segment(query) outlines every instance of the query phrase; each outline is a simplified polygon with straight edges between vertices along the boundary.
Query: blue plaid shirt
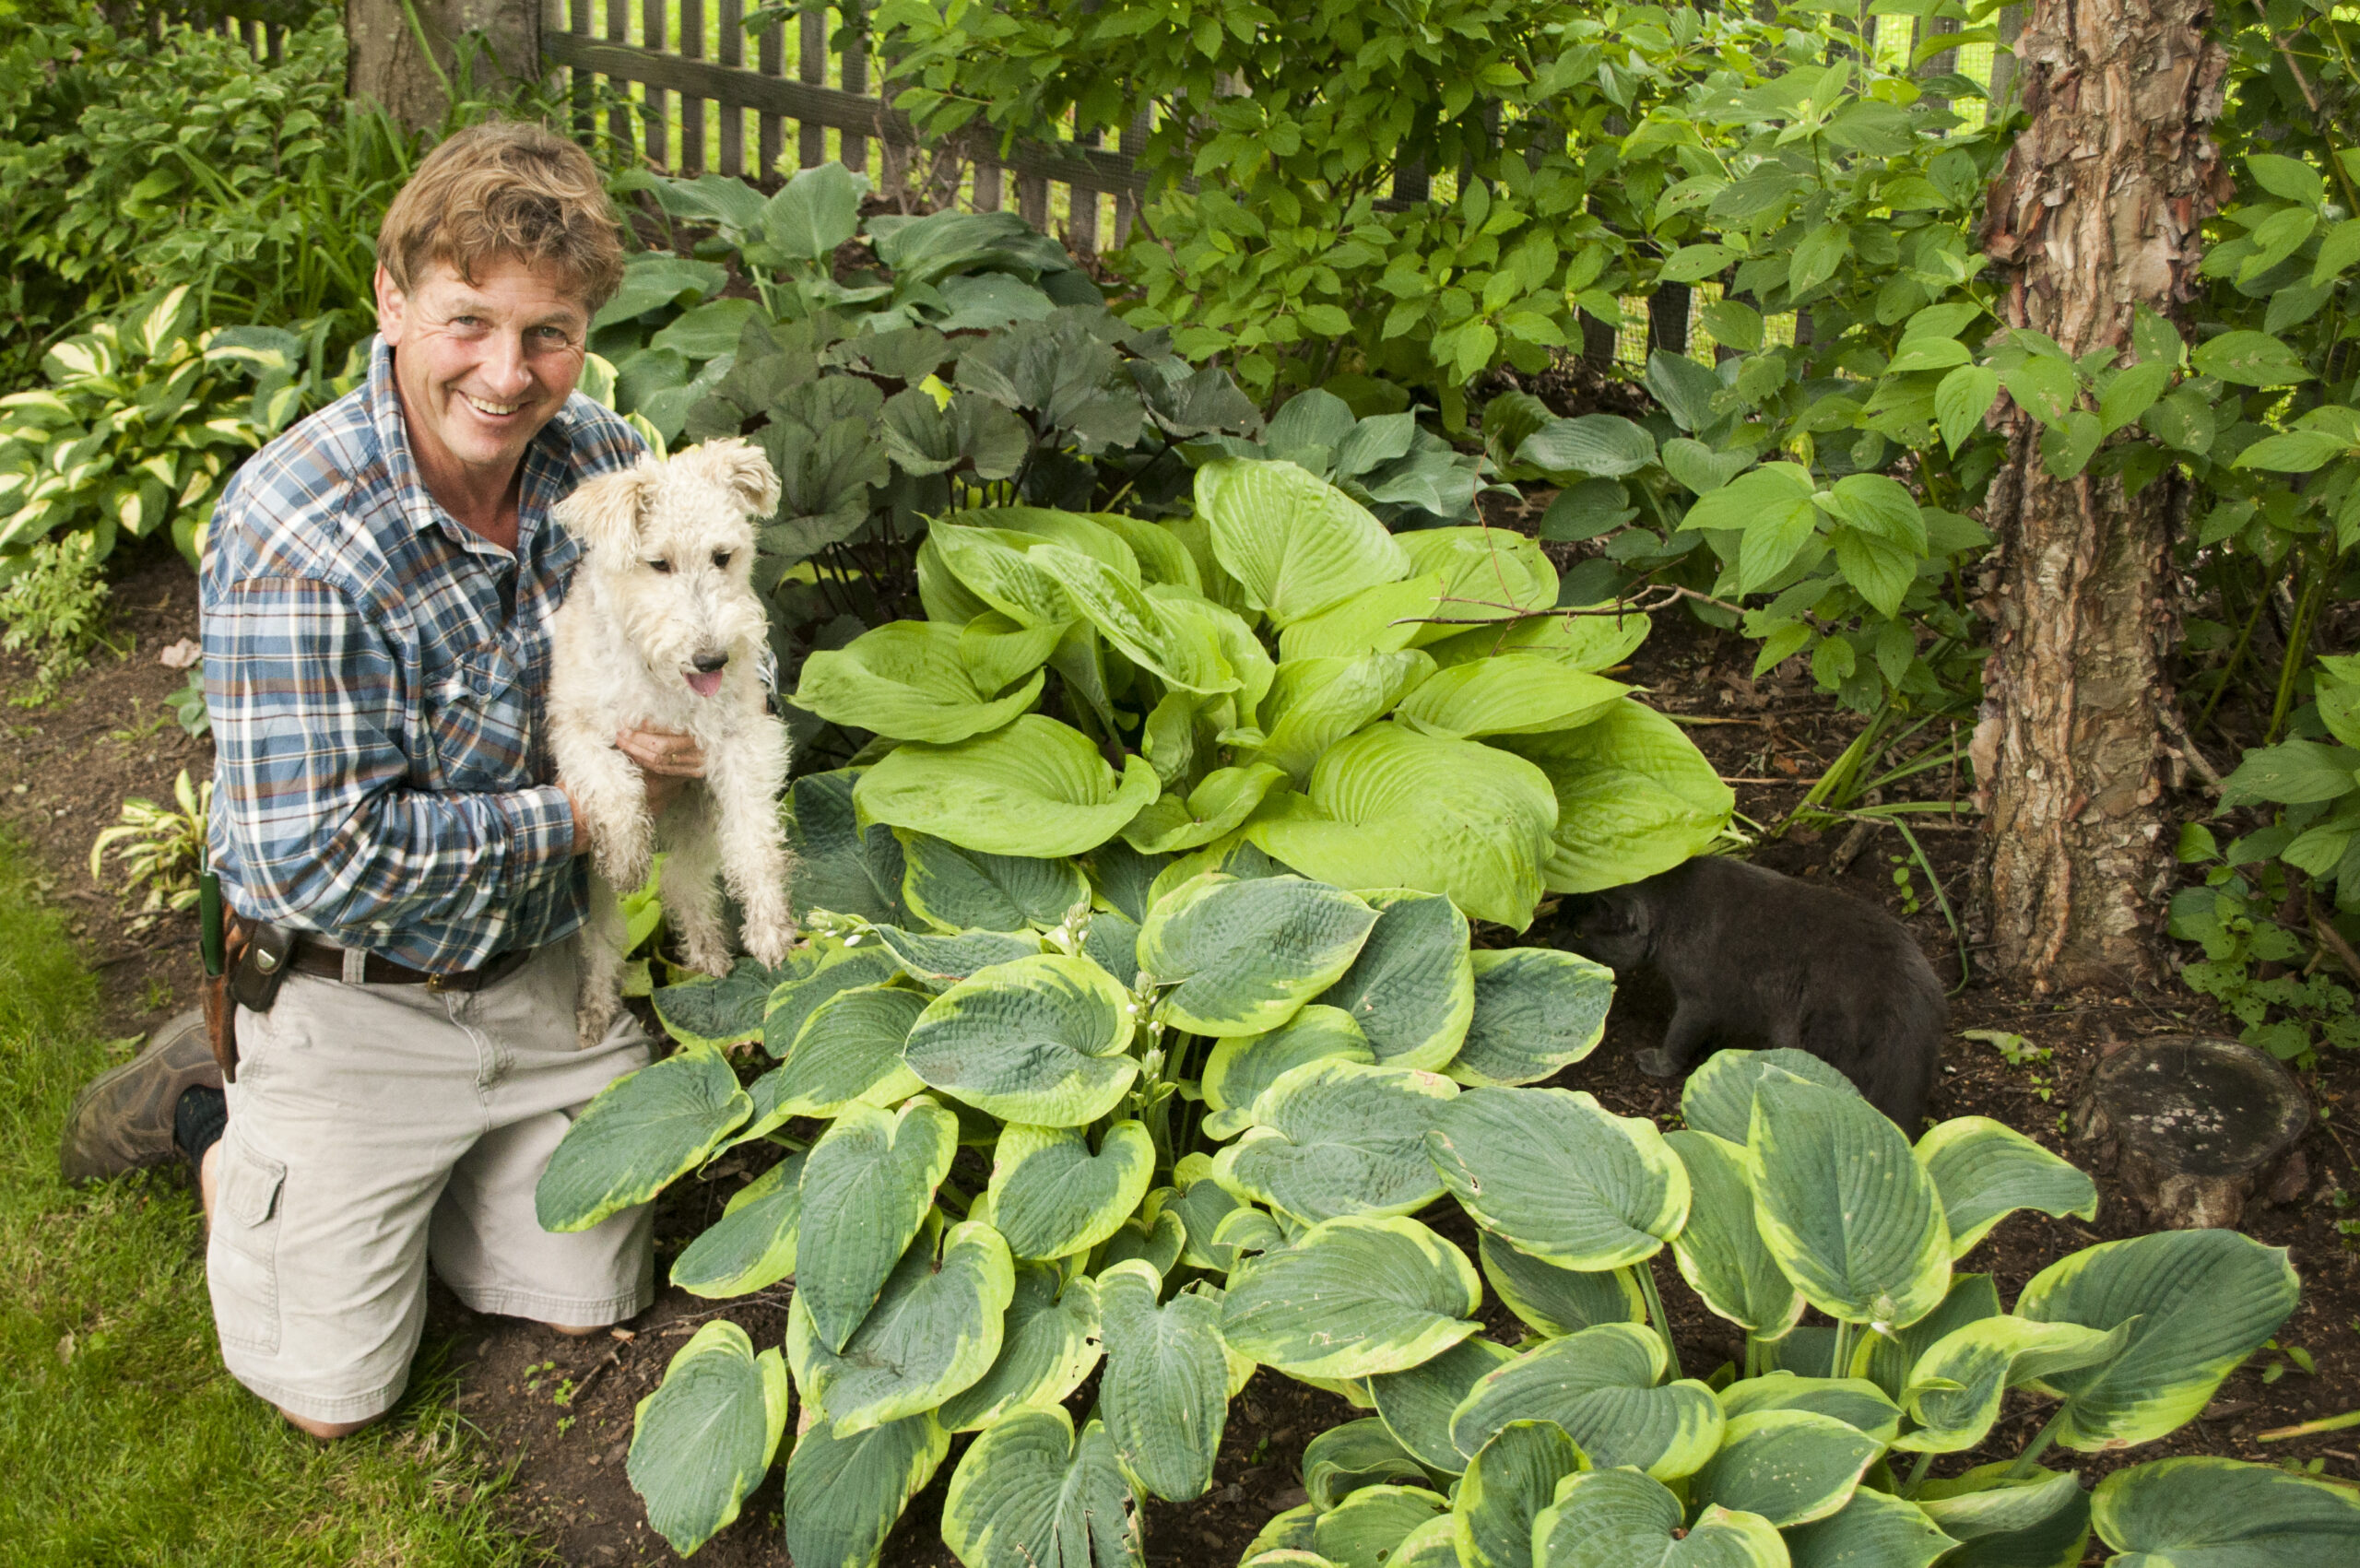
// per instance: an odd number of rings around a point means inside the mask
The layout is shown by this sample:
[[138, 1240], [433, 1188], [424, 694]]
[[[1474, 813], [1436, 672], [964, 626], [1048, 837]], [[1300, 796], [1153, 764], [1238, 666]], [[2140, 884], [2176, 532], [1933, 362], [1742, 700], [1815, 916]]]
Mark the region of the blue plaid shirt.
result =
[[550, 659], [549, 624], [581, 547], [549, 519], [549, 508], [585, 477], [635, 462], [643, 445], [621, 419], [576, 393], [532, 442], [523, 461], [517, 550], [513, 556], [459, 525], [427, 493], [413, 462], [386, 346], [375, 342], [366, 385], [287, 431], [242, 466], [215, 511], [200, 586], [205, 676], [218, 760], [208, 848], [230, 904], [243, 915], [301, 928], [427, 972], [452, 973], [569, 935], [583, 920], [584, 877], [573, 866], [570, 806], [553, 780], [543, 717]]

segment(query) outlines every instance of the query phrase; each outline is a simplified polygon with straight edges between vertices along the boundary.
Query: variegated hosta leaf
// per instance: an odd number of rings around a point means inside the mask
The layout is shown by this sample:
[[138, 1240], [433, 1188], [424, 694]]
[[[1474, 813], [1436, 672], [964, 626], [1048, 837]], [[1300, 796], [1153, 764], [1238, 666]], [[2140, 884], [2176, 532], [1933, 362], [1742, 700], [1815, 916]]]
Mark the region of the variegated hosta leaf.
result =
[[800, 1263], [795, 1306], [810, 1316], [820, 1344], [841, 1353], [860, 1325], [932, 1207], [934, 1192], [948, 1172], [956, 1147], [957, 1119], [928, 1098], [919, 1095], [894, 1114], [856, 1102], [847, 1105], [808, 1154], [800, 1183], [802, 1204], [797, 1247]]
[[1773, 1408], [1729, 1418], [1718, 1450], [1690, 1480], [1691, 1504], [1714, 1505], [1759, 1515], [1782, 1527], [1827, 1517], [1847, 1503], [1863, 1473], [1883, 1450], [1883, 1444], [1842, 1421], [1804, 1409]]
[[722, 1047], [761, 1037], [769, 996], [779, 983], [788, 977], [788, 971], [772, 971], [751, 958], [740, 958], [726, 975], [717, 979], [703, 975], [655, 988], [650, 1000], [667, 1031], [683, 1045]]
[[1688, 1475], [1703, 1465], [1718, 1445], [1725, 1421], [1712, 1391], [1692, 1379], [1658, 1385], [1668, 1362], [1660, 1337], [1639, 1325], [1608, 1324], [1544, 1342], [1480, 1378], [1452, 1414], [1450, 1434], [1454, 1446], [1470, 1457], [1503, 1427], [1516, 1420], [1548, 1420], [1561, 1426], [1597, 1467], [1632, 1466], [1663, 1480]]
[[1314, 1524], [1319, 1511], [1307, 1502], [1273, 1516], [1246, 1546], [1240, 1558], [1241, 1566], [1267, 1562], [1293, 1563], [1324, 1562], [1312, 1550]]
[[1135, 1027], [1131, 996], [1097, 965], [1085, 958], [1044, 953], [985, 969], [934, 999], [911, 1031], [904, 1059], [921, 1079], [996, 1117], [1046, 1126], [1083, 1126], [1112, 1110], [1137, 1076], [1139, 1063], [1125, 1053]]
[[2072, 1323], [2105, 1331], [2127, 1324], [2131, 1331], [2119, 1355], [2094, 1366], [2047, 1374], [2035, 1385], [2065, 1399], [2056, 1441], [2084, 1452], [2123, 1446], [2159, 1438], [2188, 1421], [2208, 1402], [2224, 1378], [2278, 1328], [2295, 1305], [2299, 1286], [2284, 1249], [2267, 1247], [2233, 1231], [2196, 1230], [2168, 1232], [2088, 1247], [2052, 1265], [2029, 1281], [2014, 1307], [2018, 1315], [2037, 1321]]
[[1136, 944], [1139, 927], [1127, 916], [1117, 912], [1101, 910], [1090, 915], [1082, 930], [1082, 951], [1126, 988], [1136, 984], [1138, 973]]
[[1514, 1351], [1489, 1339], [1470, 1337], [1409, 1370], [1367, 1378], [1367, 1389], [1380, 1418], [1400, 1444], [1430, 1469], [1449, 1475], [1462, 1472], [1469, 1459], [1450, 1440], [1450, 1417], [1481, 1377], [1516, 1358]]
[[931, 1228], [922, 1231], [891, 1274], [879, 1298], [840, 1353], [820, 1344], [807, 1308], [791, 1304], [785, 1348], [799, 1392], [840, 1433], [848, 1434], [935, 1408], [981, 1378], [997, 1358], [1013, 1287], [1013, 1268], [1005, 1242], [990, 1225], [970, 1221], [950, 1228], [941, 1239], [938, 1256]]
[[1083, 1128], [1010, 1125], [1000, 1135], [990, 1181], [991, 1216], [1017, 1257], [1031, 1259], [1060, 1258], [1093, 1246], [1110, 1237], [1139, 1208], [1154, 1172], [1155, 1148], [1144, 1125], [1127, 1119], [1107, 1127], [1094, 1154]]
[[1120, 1463], [1146, 1490], [1171, 1502], [1199, 1496], [1209, 1486], [1227, 1413], [1229, 1374], [1221, 1329], [1221, 1303], [1214, 1297], [1190, 1289], [1160, 1304], [1161, 1279], [1146, 1263], [1135, 1260], [1115, 1265], [1099, 1276], [1106, 1365], [1100, 1382], [1100, 1408]]
[[1422, 1485], [1428, 1478], [1421, 1465], [1396, 1439], [1381, 1420], [1370, 1416], [1332, 1427], [1314, 1437], [1304, 1452], [1300, 1469], [1314, 1507], [1322, 1513], [1331, 1509], [1354, 1491], [1370, 1485], [1398, 1483]]
[[1189, 1267], [1226, 1273], [1235, 1261], [1233, 1253], [1218, 1247], [1214, 1239], [1222, 1220], [1239, 1209], [1238, 1200], [1211, 1178], [1211, 1160], [1199, 1152], [1184, 1157], [1174, 1174], [1179, 1187], [1165, 1206], [1182, 1223], [1185, 1234], [1182, 1258]]
[[1459, 1052], [1474, 1012], [1475, 984], [1468, 920], [1446, 897], [1391, 888], [1360, 894], [1379, 914], [1351, 969], [1318, 1000], [1343, 1010], [1359, 1028], [1379, 1065], [1440, 1070]]
[[1882, 1331], [1913, 1323], [1941, 1304], [1949, 1285], [1951, 1253], [1947, 1227], [1934, 1185], [1897, 1127], [1848, 1088], [1839, 1091], [1772, 1068], [1755, 1086], [1748, 1148], [1754, 1172], [1755, 1218], [1762, 1235], [1779, 1266], [1811, 1303], [1840, 1320], [1875, 1325]]
[[1151, 1216], [1144, 1214], [1128, 1219], [1100, 1249], [1093, 1262], [1101, 1274], [1116, 1264], [1136, 1259], [1147, 1263], [1160, 1278], [1169, 1275], [1181, 1260], [1187, 1238], [1180, 1215], [1161, 1209]]
[[1477, 1222], [1541, 1259], [1574, 1268], [1592, 1270], [1623, 1267], [1651, 1257], [1682, 1227], [1691, 1201], [1686, 1174], [1650, 1120], [1614, 1116], [1587, 1093], [1564, 1091], [1477, 1088], [1443, 1106], [1427, 1146], [1445, 1183]]
[[1261, 1202], [1305, 1224], [1350, 1214], [1409, 1214], [1439, 1197], [1444, 1188], [1426, 1152], [1425, 1139], [1442, 1105], [1457, 1094], [1457, 1085], [1436, 1074], [1322, 1059], [1291, 1069], [1257, 1098], [1252, 1114], [1255, 1124], [1239, 1141], [1223, 1148], [1213, 1161], [1213, 1175], [1240, 1199]]
[[1629, 1270], [1576, 1271], [1538, 1258], [1487, 1231], [1479, 1232], [1479, 1259], [1482, 1273], [1512, 1313], [1540, 1334], [1558, 1338], [1600, 1323], [1646, 1321], [1646, 1310], [1640, 1288]]
[[1384, 1568], [1405, 1539], [1449, 1509], [1448, 1500], [1423, 1487], [1380, 1485], [1361, 1489], [1345, 1499], [1337, 1508], [1316, 1517], [1313, 1533], [1316, 1554], [1339, 1568]]
[[1144, 1563], [1144, 1544], [1136, 1500], [1102, 1422], [1091, 1421], [1078, 1436], [1062, 1408], [1017, 1410], [979, 1436], [955, 1470], [943, 1506], [942, 1539], [969, 1568], [1122, 1568]]
[[794, 1273], [802, 1202], [800, 1179], [805, 1155], [790, 1154], [730, 1197], [721, 1219], [698, 1235], [676, 1258], [670, 1272], [671, 1282], [693, 1293], [709, 1298], [735, 1297], [765, 1289]]
[[1534, 1568], [1787, 1568], [1789, 1555], [1776, 1528], [1761, 1517], [1709, 1507], [1684, 1530], [1685, 1510], [1680, 1499], [1659, 1482], [1631, 1468], [1603, 1468], [1572, 1475], [1561, 1482], [1554, 1503], [1533, 1521]]
[[2139, 1568], [2345, 1568], [2360, 1555], [2360, 1501], [2351, 1492], [2272, 1467], [2204, 1456], [2162, 1459], [2113, 1473], [2100, 1482], [2092, 1499], [2092, 1518], [2102, 1539], [2119, 1553], [2113, 1562]]
[[2095, 1216], [2098, 1196], [2090, 1176], [2020, 1133], [1988, 1117], [1953, 1118], [1930, 1129], [1918, 1140], [1915, 1155], [1931, 1175], [1946, 1213], [1953, 1258], [1965, 1256], [2001, 1219], [2019, 1208], [2031, 1208], [2055, 1217], [2071, 1214], [2088, 1220]]
[[1276, 1027], [1341, 976], [1351, 964], [1377, 917], [1374, 909], [1343, 890], [1293, 877], [1243, 878], [1208, 872], [1158, 902], [1143, 925], [1137, 947], [1141, 966], [1157, 985], [1172, 987], [1158, 1003], [1158, 1018], [1174, 1026], [1219, 1038], [1260, 1033]]
[[749, 1132], [767, 1132], [795, 1116], [831, 1117], [855, 1099], [879, 1107], [897, 1103], [925, 1087], [903, 1062], [903, 1046], [910, 1030], [928, 1004], [926, 996], [894, 986], [865, 985], [840, 991], [815, 1008], [786, 1050], [779, 1067], [757, 1079], [749, 1091], [756, 1107]]
[[1352, 1380], [1415, 1366], [1479, 1329], [1473, 1318], [1482, 1289], [1474, 1267], [1458, 1249], [1417, 1221], [1408, 1219], [1351, 1216], [1315, 1224], [1288, 1245], [1263, 1254], [1232, 1276], [1220, 1328], [1232, 1349], [1291, 1375]]
[[874, 1568], [885, 1539], [912, 1496], [927, 1485], [948, 1451], [950, 1435], [928, 1414], [922, 1413], [857, 1433], [841, 1434], [820, 1423], [802, 1433], [785, 1467], [781, 1504], [787, 1554], [796, 1568]]
[[893, 925], [873, 925], [873, 934], [914, 981], [938, 994], [993, 966], [1042, 953], [1041, 942], [1034, 936], [986, 931], [968, 931], [951, 935], [903, 930]]
[[537, 1219], [546, 1231], [585, 1231], [620, 1210], [647, 1201], [673, 1180], [711, 1155], [751, 1113], [753, 1104], [718, 1048], [691, 1047], [611, 1082], [596, 1096], [561, 1138], [536, 1188]]
[[1894, 1446], [1918, 1452], [1955, 1453], [1980, 1444], [1998, 1417], [2005, 1389], [2055, 1373], [2092, 1366], [2120, 1355], [2132, 1326], [2126, 1322], [2106, 1332], [2071, 1323], [2042, 1323], [2009, 1315], [1982, 1319], [1959, 1328], [1927, 1350], [1912, 1370], [1903, 1399], [1918, 1428], [1898, 1440]]
[[1535, 1084], [1587, 1055], [1600, 1040], [1614, 988], [1611, 971], [1576, 954], [1546, 949], [1486, 949], [1473, 953], [1474, 1007], [1466, 1038], [1446, 1069], [1455, 1079], [1470, 1085]]
[[1690, 1177], [1691, 1201], [1687, 1221], [1671, 1241], [1680, 1272], [1710, 1310], [1760, 1338], [1777, 1339], [1795, 1325], [1806, 1303], [1780, 1267], [1756, 1227], [1752, 1186], [1743, 1148], [1705, 1132], [1683, 1128], [1664, 1138]]
[[857, 918], [898, 924], [910, 918], [901, 891], [904, 875], [903, 854], [889, 827], [858, 821], [853, 795], [866, 770], [844, 769], [796, 779], [789, 791], [790, 808], [781, 814], [796, 866], [790, 888], [790, 905], [799, 921], [820, 910]]
[[1471, 1459], [1455, 1496], [1454, 1509], [1465, 1518], [1468, 1568], [1531, 1568], [1534, 1518], [1553, 1502], [1559, 1481], [1588, 1468], [1588, 1460], [1560, 1427], [1550, 1421], [1516, 1421], [1501, 1429]]
[[1786, 1539], [1793, 1568], [1927, 1568], [1955, 1544], [1917, 1503], [1861, 1486], [1841, 1511], [1822, 1520], [1788, 1529]]
[[881, 984], [900, 973], [899, 961], [883, 946], [866, 935], [853, 939], [856, 945], [840, 947], [807, 961], [801, 949], [789, 953], [788, 977], [774, 987], [766, 1002], [762, 1038], [764, 1051], [773, 1058], [785, 1058], [808, 1018], [830, 999], [846, 990]]
[[1694, 1068], [1682, 1089], [1681, 1115], [1687, 1127], [1708, 1133], [1741, 1148], [1749, 1139], [1755, 1087], [1774, 1068], [1839, 1091], [1858, 1092], [1847, 1079], [1824, 1062], [1800, 1050], [1783, 1048], [1760, 1051], [1731, 1049], [1717, 1051]]
[[999, 932], [1054, 928], [1089, 898], [1089, 888], [1080, 869], [1069, 860], [1028, 858], [982, 854], [923, 833], [900, 831], [905, 857], [903, 894], [911, 909], [936, 929], [948, 933], [976, 929]]
[[[1896, 1402], [1906, 1392], [1912, 1369], [1921, 1355], [1946, 1336], [1970, 1323], [2000, 1315], [2002, 1310], [1990, 1275], [1955, 1273], [1943, 1303], [1927, 1316], [1888, 1337], [1873, 1336], [1865, 1373]], [[1814, 1375], [1826, 1370], [1824, 1358], [1809, 1371]]]
[[1068, 1279], [1055, 1267], [1038, 1264], [1018, 1264], [1003, 1326], [999, 1355], [981, 1378], [944, 1401], [935, 1417], [949, 1432], [979, 1431], [1018, 1407], [1046, 1409], [1057, 1405], [1083, 1382], [1100, 1360], [1100, 1307], [1096, 1282], [1086, 1276]]
[[1253, 1124], [1252, 1112], [1257, 1098], [1285, 1073], [1310, 1062], [1332, 1058], [1373, 1066], [1375, 1054], [1351, 1015], [1333, 1006], [1312, 1003], [1271, 1032], [1216, 1041], [1202, 1071], [1200, 1089], [1209, 1110], [1202, 1127], [1210, 1138], [1231, 1138]]
[[2023, 1478], [2009, 1478], [2010, 1464], [2005, 1461], [1967, 1472], [1951, 1481], [1929, 1480], [1915, 1499], [1932, 1522], [1962, 1545], [1949, 1562], [1960, 1568], [2074, 1568], [2083, 1562], [2090, 1526], [2091, 1503], [2076, 1475], [2036, 1468]]
[[646, 1504], [649, 1524], [682, 1554], [690, 1553], [737, 1518], [741, 1503], [767, 1473], [789, 1409], [787, 1376], [776, 1348], [756, 1354], [745, 1331], [724, 1318], [707, 1322], [671, 1360], [661, 1385], [637, 1405], [626, 1474]]
[[1384, 1564], [1384, 1568], [1463, 1568], [1473, 1550], [1467, 1538], [1466, 1521], [1461, 1515], [1454, 1513], [1440, 1515], [1416, 1527], [1399, 1542]]
[[1763, 1375], [1735, 1381], [1720, 1390], [1718, 1397], [1726, 1417], [1732, 1421], [1740, 1416], [1776, 1409], [1805, 1410], [1840, 1421], [1882, 1444], [1890, 1444], [1900, 1424], [1901, 1409], [1873, 1383], [1862, 1378], [1834, 1378], [1801, 1375], [1780, 1369]]
[[[1031, 709], [1039, 697], [1044, 678], [1037, 666], [1026, 673], [980, 668], [967, 657], [960, 628], [929, 620], [904, 620], [876, 627], [841, 649], [813, 651], [805, 661], [793, 700], [795, 706], [835, 723], [913, 741], [950, 743], [1001, 727]], [[1002, 695], [1001, 677], [1024, 682]]]

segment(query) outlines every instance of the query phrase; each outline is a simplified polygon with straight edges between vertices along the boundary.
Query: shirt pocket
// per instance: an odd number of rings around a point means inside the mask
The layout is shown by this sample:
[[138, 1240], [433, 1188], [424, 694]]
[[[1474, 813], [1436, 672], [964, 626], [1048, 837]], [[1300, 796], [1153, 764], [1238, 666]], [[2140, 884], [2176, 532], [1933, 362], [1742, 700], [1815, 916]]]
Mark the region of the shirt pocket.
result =
[[427, 707], [429, 728], [444, 788], [466, 791], [507, 790], [526, 785], [534, 719], [520, 662], [503, 643], [485, 643], [463, 654], [431, 682]]

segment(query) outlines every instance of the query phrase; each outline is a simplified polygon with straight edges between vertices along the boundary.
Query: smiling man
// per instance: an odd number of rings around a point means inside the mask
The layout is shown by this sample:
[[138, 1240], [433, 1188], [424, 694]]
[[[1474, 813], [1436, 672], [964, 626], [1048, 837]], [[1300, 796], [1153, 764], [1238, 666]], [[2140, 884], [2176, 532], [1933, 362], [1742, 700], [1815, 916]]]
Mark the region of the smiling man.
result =
[[[584, 1332], [642, 1311], [653, 1295], [647, 1213], [634, 1208], [579, 1234], [545, 1233], [535, 1220], [534, 1188], [572, 1113], [649, 1053], [628, 1016], [596, 1046], [577, 1050], [572, 1020], [586, 834], [546, 745], [549, 627], [580, 548], [550, 521], [550, 508], [587, 477], [635, 461], [643, 444], [625, 422], [576, 392], [591, 322], [622, 275], [620, 232], [595, 167], [579, 147], [537, 127], [502, 123], [470, 128], [434, 150], [390, 207], [379, 238], [378, 320], [366, 385], [291, 430], [244, 465], [215, 513], [201, 584], [206, 678], [218, 754], [209, 852], [229, 905], [258, 936], [237, 978], [236, 1073], [225, 1089], [200, 1026], [167, 1026], [142, 1055], [89, 1086], [69, 1117], [64, 1164], [79, 1180], [183, 1155], [196, 1167], [209, 1222], [207, 1274], [224, 1358], [233, 1374], [315, 1436], [338, 1436], [381, 1415], [403, 1391], [423, 1323], [427, 1261], [468, 1306]], [[648, 774], [653, 806], [703, 767], [685, 737], [632, 731], [616, 741]]]

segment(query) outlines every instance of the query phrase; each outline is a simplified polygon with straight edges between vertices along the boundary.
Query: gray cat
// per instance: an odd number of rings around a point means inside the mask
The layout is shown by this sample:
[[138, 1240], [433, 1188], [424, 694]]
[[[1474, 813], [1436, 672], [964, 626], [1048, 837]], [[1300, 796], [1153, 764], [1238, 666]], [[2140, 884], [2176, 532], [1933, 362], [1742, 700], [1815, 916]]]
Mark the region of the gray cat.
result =
[[1652, 878], [1599, 893], [1568, 897], [1564, 909], [1568, 948], [1617, 972], [1649, 971], [1669, 986], [1675, 1006], [1662, 1049], [1639, 1053], [1637, 1064], [1653, 1077], [1682, 1075], [1720, 1044], [1800, 1048], [1844, 1073], [1871, 1103], [1914, 1138], [1922, 1122], [1946, 1029], [1944, 991], [1915, 939], [1892, 915], [1847, 895], [1734, 859], [1702, 856]]

